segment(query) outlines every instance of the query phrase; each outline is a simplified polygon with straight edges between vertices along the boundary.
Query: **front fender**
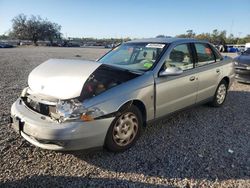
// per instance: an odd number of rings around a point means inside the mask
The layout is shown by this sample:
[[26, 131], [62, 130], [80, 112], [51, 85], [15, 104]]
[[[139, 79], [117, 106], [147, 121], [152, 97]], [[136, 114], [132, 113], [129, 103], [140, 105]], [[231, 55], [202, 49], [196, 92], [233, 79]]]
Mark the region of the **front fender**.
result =
[[146, 121], [150, 120], [154, 118], [154, 83], [152, 74], [146, 74], [137, 78], [122, 84], [109, 90], [108, 90], [101, 94], [97, 96], [87, 100], [83, 101], [85, 107], [91, 110], [92, 109], [97, 109], [101, 111], [102, 116], [103, 116], [117, 112], [122, 106], [130, 101], [137, 100], [141, 101], [145, 106], [147, 114]]

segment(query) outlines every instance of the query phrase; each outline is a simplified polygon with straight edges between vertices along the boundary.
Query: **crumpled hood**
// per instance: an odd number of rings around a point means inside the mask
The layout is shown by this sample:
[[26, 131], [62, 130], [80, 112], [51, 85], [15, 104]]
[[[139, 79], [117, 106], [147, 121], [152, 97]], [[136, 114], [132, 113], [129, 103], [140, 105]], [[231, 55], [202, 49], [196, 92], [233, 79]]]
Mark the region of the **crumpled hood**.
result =
[[36, 67], [29, 75], [28, 80], [28, 84], [31, 90], [35, 93], [43, 95], [52, 97], [58, 99], [67, 99], [74, 98], [80, 96], [82, 89], [84, 84], [88, 78], [101, 64], [101, 63], [89, 61], [81, 60], [52, 59], [51, 59]]

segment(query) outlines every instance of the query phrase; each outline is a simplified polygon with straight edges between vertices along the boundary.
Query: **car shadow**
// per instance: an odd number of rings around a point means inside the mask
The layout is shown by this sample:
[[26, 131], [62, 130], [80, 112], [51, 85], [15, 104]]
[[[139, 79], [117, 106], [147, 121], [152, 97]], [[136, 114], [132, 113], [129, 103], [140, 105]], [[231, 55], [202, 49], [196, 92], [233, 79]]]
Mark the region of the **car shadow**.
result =
[[[3, 188], [16, 187], [20, 188], [33, 187], [150, 187], [154, 188], [155, 187], [159, 187], [159, 186], [151, 184], [145, 183], [134, 182], [126, 180], [121, 180], [104, 178], [84, 177], [61, 176], [36, 175], [34, 176], [28, 177], [28, 176], [20, 180], [6, 182], [0, 185]], [[167, 186], [170, 187], [172, 186]]]
[[250, 175], [249, 155], [250, 151], [249, 145], [250, 141], [249, 132], [250, 134], [250, 110], [249, 106], [250, 96], [250, 92], [238, 91], [230, 91], [226, 103], [220, 108], [213, 108], [203, 105], [191, 108], [177, 113], [163, 119], [159, 122], [154, 123], [146, 128], [143, 135], [138, 141], [134, 147], [122, 153], [113, 153], [105, 151], [72, 152], [73, 155], [82, 160], [101, 168], [117, 172], [142, 174], [154, 177], [181, 178], [219, 180], [236, 179], [249, 179]]

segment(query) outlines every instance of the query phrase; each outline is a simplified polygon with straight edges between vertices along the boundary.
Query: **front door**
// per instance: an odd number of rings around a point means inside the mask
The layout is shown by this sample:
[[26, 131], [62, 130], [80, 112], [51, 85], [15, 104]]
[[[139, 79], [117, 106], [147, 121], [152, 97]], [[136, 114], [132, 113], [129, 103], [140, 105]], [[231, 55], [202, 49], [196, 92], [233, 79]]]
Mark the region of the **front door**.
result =
[[194, 63], [189, 45], [190, 44], [180, 44], [173, 48], [164, 63], [162, 69], [166, 69], [170, 67], [178, 67], [182, 69], [183, 73], [177, 76], [172, 76], [158, 77], [155, 79], [156, 99], [156, 118], [157, 118], [170, 113], [191, 105], [195, 103], [196, 99], [198, 86], [198, 82], [197, 77], [198, 75], [195, 71], [194, 67]]

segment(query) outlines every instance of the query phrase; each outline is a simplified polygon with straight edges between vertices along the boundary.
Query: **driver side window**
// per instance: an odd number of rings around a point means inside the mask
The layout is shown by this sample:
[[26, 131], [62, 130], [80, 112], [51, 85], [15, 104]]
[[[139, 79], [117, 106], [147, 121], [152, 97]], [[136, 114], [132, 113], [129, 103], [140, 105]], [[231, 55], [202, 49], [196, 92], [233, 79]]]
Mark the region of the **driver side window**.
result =
[[177, 67], [183, 70], [183, 71], [188, 70], [193, 68], [193, 64], [190, 51], [187, 44], [183, 44], [176, 46], [170, 53], [169, 57], [166, 60], [164, 64], [165, 67], [163, 68], [167, 69], [169, 67]]

